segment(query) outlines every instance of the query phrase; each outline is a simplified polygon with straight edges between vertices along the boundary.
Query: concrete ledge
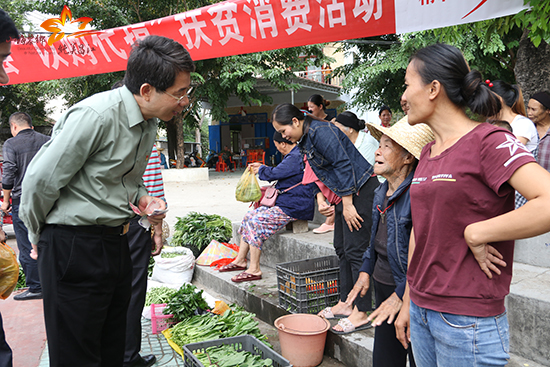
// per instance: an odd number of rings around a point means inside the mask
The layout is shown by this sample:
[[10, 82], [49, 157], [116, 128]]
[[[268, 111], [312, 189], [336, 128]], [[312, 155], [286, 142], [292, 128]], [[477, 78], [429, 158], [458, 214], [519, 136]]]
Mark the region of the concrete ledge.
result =
[[517, 241], [515, 242], [514, 261], [541, 267], [550, 267], [550, 232], [539, 236]]
[[291, 230], [294, 234], [301, 233], [305, 233], [309, 231], [308, 222], [307, 220], [298, 220], [290, 222], [286, 226], [286, 230]]
[[184, 182], [209, 181], [209, 175], [208, 168], [199, 168], [191, 167], [193, 168], [175, 169], [162, 169], [163, 182]]
[[550, 365], [550, 316], [550, 269], [518, 263], [514, 263], [514, 272], [509, 296], [507, 298], [507, 308], [510, 327], [510, 341], [511, 351], [516, 354], [547, 366]]

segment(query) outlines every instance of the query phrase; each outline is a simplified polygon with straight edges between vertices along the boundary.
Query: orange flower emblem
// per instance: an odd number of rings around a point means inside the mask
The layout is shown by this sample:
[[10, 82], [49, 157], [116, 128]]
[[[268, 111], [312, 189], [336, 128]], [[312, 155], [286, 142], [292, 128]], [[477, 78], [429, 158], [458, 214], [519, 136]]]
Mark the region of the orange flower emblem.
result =
[[[52, 33], [47, 42], [51, 47], [53, 43], [61, 40], [64, 36], [77, 38], [83, 36], [98, 33], [100, 31], [84, 30], [87, 24], [93, 20], [92, 18], [88, 17], [82, 17], [72, 20], [72, 13], [70, 9], [65, 5], [63, 9], [59, 18], [51, 18], [45, 21], [40, 26], [47, 31]], [[81, 30], [67, 35], [61, 28], [67, 24], [74, 24], [79, 23], [77, 28]]]

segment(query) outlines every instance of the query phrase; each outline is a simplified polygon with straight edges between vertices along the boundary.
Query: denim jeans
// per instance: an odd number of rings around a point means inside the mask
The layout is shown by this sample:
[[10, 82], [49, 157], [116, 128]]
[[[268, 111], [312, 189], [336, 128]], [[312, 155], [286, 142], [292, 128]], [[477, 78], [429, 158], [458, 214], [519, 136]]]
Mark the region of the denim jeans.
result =
[[509, 329], [506, 311], [501, 315], [490, 317], [480, 317], [457, 315], [438, 312], [419, 307], [411, 301], [410, 311], [411, 333], [411, 340], [414, 356], [417, 366], [426, 367], [468, 367], [491, 366], [506, 366], [509, 358]]
[[19, 209], [19, 205], [12, 205], [12, 212], [13, 226], [16, 237], [18, 249], [19, 249], [19, 261], [21, 264], [26, 280], [26, 284], [29, 288], [29, 291], [33, 293], [37, 293], [41, 292], [41, 287], [38, 269], [38, 265], [37, 260], [35, 260], [30, 257], [30, 253], [32, 248], [31, 244], [28, 238], [28, 231], [25, 225], [18, 215]]

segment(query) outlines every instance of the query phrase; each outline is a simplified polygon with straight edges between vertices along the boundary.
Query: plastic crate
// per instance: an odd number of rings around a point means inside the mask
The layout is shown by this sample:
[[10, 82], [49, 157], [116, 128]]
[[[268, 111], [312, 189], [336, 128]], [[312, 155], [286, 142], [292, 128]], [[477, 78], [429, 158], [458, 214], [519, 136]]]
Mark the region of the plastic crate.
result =
[[276, 268], [277, 272], [277, 276], [279, 297], [279, 306], [292, 313], [303, 313], [316, 314], [326, 307], [333, 306], [338, 303], [339, 297], [339, 261], [337, 256], [329, 256], [324, 257], [277, 264]]
[[204, 365], [197, 359], [193, 353], [198, 351], [203, 352], [210, 347], [224, 345], [232, 345], [237, 352], [245, 350], [255, 355], [259, 355], [263, 359], [271, 358], [274, 367], [292, 367], [290, 362], [267, 346], [262, 342], [253, 336], [249, 335], [240, 336], [188, 344], [183, 347], [184, 355], [184, 367], [204, 367]]
[[165, 308], [167, 304], [151, 304], [151, 316], [152, 334], [156, 334], [160, 333], [171, 326], [177, 322], [173, 319], [173, 315], [166, 315], [162, 313]]

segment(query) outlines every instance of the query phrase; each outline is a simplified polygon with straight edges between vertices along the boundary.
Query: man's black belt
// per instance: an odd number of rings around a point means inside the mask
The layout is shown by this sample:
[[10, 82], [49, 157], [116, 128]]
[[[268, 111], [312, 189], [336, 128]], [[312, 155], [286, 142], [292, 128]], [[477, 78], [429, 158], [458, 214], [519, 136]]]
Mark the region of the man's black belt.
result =
[[124, 235], [128, 232], [129, 226], [129, 222], [119, 226], [113, 227], [101, 225], [78, 226], [64, 225], [57, 225], [60, 227], [65, 229], [92, 234], [103, 235], [120, 235], [120, 236]]

